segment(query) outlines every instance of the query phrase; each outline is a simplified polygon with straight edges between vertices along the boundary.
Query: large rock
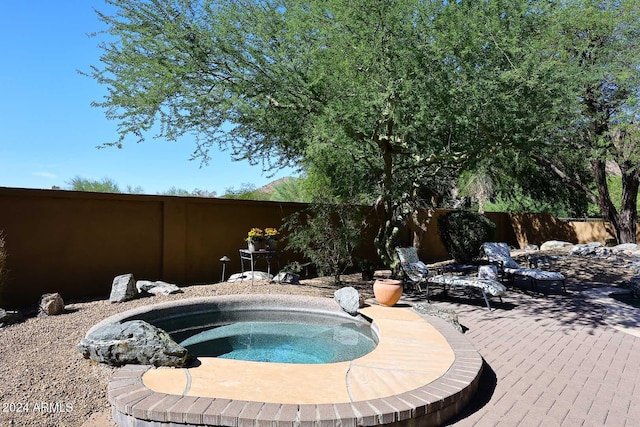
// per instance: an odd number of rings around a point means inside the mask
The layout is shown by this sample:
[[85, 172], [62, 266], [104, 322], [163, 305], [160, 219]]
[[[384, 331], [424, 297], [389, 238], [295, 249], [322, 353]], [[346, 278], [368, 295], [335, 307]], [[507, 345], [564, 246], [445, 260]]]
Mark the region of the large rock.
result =
[[44, 316], [57, 315], [63, 313], [65, 308], [64, 302], [62, 298], [59, 293], [51, 293], [42, 295], [39, 304], [39, 314]]
[[84, 358], [114, 366], [121, 366], [127, 364], [140, 364], [157, 366], [182, 367], [191, 362], [191, 357], [186, 349], [178, 344], [164, 331], [142, 320], [134, 320], [121, 323], [117, 322], [104, 325], [87, 335], [78, 345], [78, 349]]
[[549, 250], [560, 249], [568, 247], [573, 246], [573, 244], [569, 242], [553, 240], [552, 240], [544, 242], [540, 247], [540, 250]]
[[621, 251], [632, 253], [637, 251], [640, 250], [640, 248], [637, 244], [633, 243], [627, 243], [623, 244], [620, 244], [616, 246], [615, 246], [611, 249], [618, 252], [623, 252]]
[[283, 283], [288, 284], [300, 285], [300, 277], [298, 274], [286, 272], [280, 272], [275, 276], [273, 277], [272, 282], [283, 284]]
[[166, 296], [177, 293], [182, 293], [183, 291], [176, 285], [161, 281], [155, 281], [139, 280], [136, 282], [136, 286], [138, 293], [149, 293], [155, 295], [162, 295]]
[[243, 273], [237, 273], [230, 276], [227, 282], [231, 283], [236, 282], [247, 280], [251, 281], [253, 276], [253, 281], [263, 281], [261, 280], [271, 281], [274, 277], [270, 274], [265, 272], [257, 271], [247, 271]]
[[19, 312], [15, 311], [7, 311], [3, 309], [0, 308], [0, 327], [10, 324], [19, 320], [20, 320], [21, 316]]
[[357, 315], [359, 308], [364, 307], [364, 299], [360, 295], [356, 289], [352, 287], [344, 287], [334, 292], [334, 298], [341, 307], [344, 310], [348, 313], [353, 316]]
[[117, 303], [127, 301], [136, 298], [139, 292], [137, 291], [133, 274], [130, 273], [117, 276], [113, 279], [113, 281], [109, 300], [112, 303]]

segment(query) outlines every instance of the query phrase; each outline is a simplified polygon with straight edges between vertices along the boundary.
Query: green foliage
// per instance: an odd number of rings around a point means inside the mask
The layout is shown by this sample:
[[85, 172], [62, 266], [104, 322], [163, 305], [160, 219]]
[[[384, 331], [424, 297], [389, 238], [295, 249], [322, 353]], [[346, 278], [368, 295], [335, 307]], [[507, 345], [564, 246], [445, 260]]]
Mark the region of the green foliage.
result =
[[[590, 0], [574, 0], [555, 5], [548, 28], [549, 36], [546, 51], [558, 61], [554, 71], [558, 75], [564, 74], [569, 95], [560, 98], [567, 113], [556, 122], [547, 144], [531, 155], [537, 162], [544, 165], [563, 180], [564, 184], [584, 193], [613, 227], [619, 242], [636, 242], [637, 190], [640, 183], [640, 172], [636, 166], [640, 160], [640, 147], [638, 134], [640, 79], [640, 51], [637, 47], [640, 40], [640, 4], [635, 0], [622, 0], [597, 2]], [[614, 162], [620, 167], [623, 192], [621, 204], [617, 205], [607, 187], [607, 162]]]
[[[575, 197], [575, 190], [594, 197], [592, 166], [608, 156], [625, 160], [610, 135], [612, 124], [637, 122], [639, 5], [636, 0], [551, 2], [544, 0], [459, 1], [453, 2], [301, 0], [233, 1], [166, 0], [106, 0], [117, 9], [114, 16], [99, 15], [110, 37], [102, 46], [101, 67], [92, 67], [89, 75], [108, 88], [105, 99], [93, 105], [105, 108], [107, 117], [119, 122], [119, 139], [112, 144], [121, 146], [129, 134], [141, 140], [157, 124], [159, 136], [173, 141], [191, 132], [199, 136], [193, 155], [207, 161], [211, 147], [230, 149], [234, 157], [267, 167], [298, 165], [308, 171], [310, 193], [335, 196], [342, 200], [374, 202], [382, 225], [375, 244], [384, 261], [391, 263], [393, 234], [403, 222], [419, 230], [426, 224], [414, 224], [418, 208], [434, 209], [462, 171], [507, 152], [513, 157], [530, 158], [547, 168], [538, 177], [556, 174], [555, 183], [547, 186], [539, 179], [534, 189], [526, 172], [517, 175], [517, 185], [534, 200], [549, 201], [546, 188], [572, 187], [573, 191], [557, 192], [571, 211], [587, 207]], [[509, 196], [505, 179], [495, 184], [503, 199]]]
[[163, 195], [171, 196], [188, 197], [216, 197], [216, 191], [210, 191], [198, 189], [197, 188], [190, 192], [187, 190], [173, 186], [169, 189], [158, 194]]
[[243, 200], [269, 200], [269, 193], [256, 189], [255, 185], [250, 183], [244, 183], [237, 189], [230, 187], [225, 189], [225, 194], [223, 194], [222, 198], [230, 199]]
[[115, 193], [122, 193], [122, 192], [118, 184], [113, 180], [106, 177], [99, 180], [92, 180], [77, 176], [67, 182], [69, 190], [76, 191], [94, 192]]
[[160, 195], [175, 196], [180, 196], [185, 197], [193, 195], [187, 190], [173, 186], [167, 190], [159, 193]]
[[263, 188], [257, 189], [255, 185], [250, 183], [243, 183], [240, 187], [236, 189], [232, 187], [226, 189], [225, 194], [221, 197], [230, 199], [247, 200], [264, 200], [286, 202], [294, 202], [309, 203], [311, 199], [306, 190], [306, 178], [298, 178], [288, 177], [277, 182], [269, 186], [269, 188]]
[[303, 267], [298, 261], [294, 261], [294, 262], [289, 263], [282, 268], [281, 267], [280, 272], [295, 274], [300, 274], [302, 271]]
[[[621, 177], [617, 176], [608, 176], [606, 180], [608, 189], [612, 204], [620, 211], [622, 204], [623, 188], [622, 181]], [[599, 217], [603, 215], [598, 205], [591, 203], [588, 208], [588, 213], [586, 214], [590, 217]], [[636, 209], [640, 211], [640, 200], [636, 200]]]
[[360, 242], [361, 230], [364, 225], [364, 214], [361, 207], [347, 204], [313, 203], [308, 210], [293, 214], [286, 219], [284, 228], [289, 231], [287, 239], [287, 248], [298, 252], [315, 264], [320, 275], [332, 275], [336, 284], [340, 284], [340, 276], [344, 273], [345, 269], [353, 265], [352, 252]]
[[298, 178], [288, 177], [275, 184], [269, 196], [269, 200], [273, 201], [288, 202], [293, 202], [308, 203], [312, 201], [312, 199], [307, 191], [306, 178]]
[[[296, 164], [305, 167], [317, 194], [337, 196], [343, 200], [375, 202], [384, 224], [376, 240], [381, 255], [389, 261], [393, 254], [389, 244], [395, 229], [417, 208], [434, 207], [461, 163], [485, 154], [484, 148], [502, 143], [488, 140], [479, 130], [478, 119], [492, 123], [501, 105], [490, 87], [476, 85], [480, 80], [466, 64], [479, 64], [480, 60], [498, 61], [480, 68], [492, 71], [506, 62], [499, 49], [485, 49], [488, 33], [468, 48], [467, 34], [480, 28], [472, 19], [485, 22], [484, 16], [475, 16], [464, 4], [431, 2], [307, 1], [228, 2], [109, 0], [118, 10], [116, 16], [99, 15], [113, 38], [103, 45], [102, 68], [93, 67], [90, 76], [110, 88], [104, 101], [93, 104], [105, 108], [107, 116], [120, 122], [120, 139], [113, 144], [120, 146], [129, 133], [140, 139], [159, 120], [161, 137], [174, 140], [189, 132], [199, 136], [195, 154], [207, 161], [211, 146], [231, 148], [234, 157], [270, 167]], [[488, 85], [500, 80], [492, 73], [481, 80]], [[500, 21], [498, 10], [483, 14]], [[503, 22], [501, 30], [508, 31], [511, 23]], [[483, 52], [476, 57], [465, 56], [474, 51]], [[231, 198], [246, 192], [233, 190]], [[509, 37], [521, 36], [522, 30]]]
[[468, 263], [478, 256], [481, 245], [485, 242], [493, 241], [495, 237], [496, 225], [486, 216], [476, 213], [468, 211], [452, 211], [442, 215], [438, 219], [438, 233], [444, 246], [451, 257], [458, 263]]

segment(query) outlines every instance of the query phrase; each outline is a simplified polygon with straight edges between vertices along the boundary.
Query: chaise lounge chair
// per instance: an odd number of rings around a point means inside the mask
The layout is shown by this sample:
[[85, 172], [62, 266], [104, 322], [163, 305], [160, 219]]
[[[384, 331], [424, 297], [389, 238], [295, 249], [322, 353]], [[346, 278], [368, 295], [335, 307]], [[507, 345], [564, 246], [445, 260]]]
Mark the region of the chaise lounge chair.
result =
[[489, 311], [491, 308], [487, 294], [499, 297], [502, 303], [501, 295], [506, 291], [506, 287], [497, 281], [473, 276], [449, 275], [442, 274], [438, 275], [430, 275], [427, 267], [423, 262], [419, 260], [416, 249], [412, 247], [396, 248], [404, 275], [405, 282], [417, 287], [421, 293], [423, 283], [426, 288], [427, 301], [429, 301], [429, 283], [442, 285], [446, 292], [447, 286], [463, 287], [476, 290], [481, 292]]
[[513, 282], [515, 277], [521, 277], [529, 280], [533, 289], [538, 291], [538, 281], [555, 282], [561, 282], [563, 293], [566, 293], [565, 277], [561, 273], [523, 267], [518, 264], [511, 256], [509, 247], [506, 243], [500, 242], [486, 242], [481, 246], [481, 251], [488, 261], [496, 265], [503, 275], [505, 277]]

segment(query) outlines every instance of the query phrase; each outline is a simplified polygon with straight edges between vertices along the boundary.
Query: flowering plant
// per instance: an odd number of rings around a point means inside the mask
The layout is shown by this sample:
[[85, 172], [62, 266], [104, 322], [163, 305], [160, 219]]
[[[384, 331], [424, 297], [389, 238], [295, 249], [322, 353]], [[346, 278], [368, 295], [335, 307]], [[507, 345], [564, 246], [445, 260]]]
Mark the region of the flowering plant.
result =
[[266, 240], [277, 240], [279, 232], [278, 231], [276, 228], [266, 228], [264, 231], [264, 233]]
[[262, 229], [253, 227], [248, 233], [246, 240], [248, 242], [258, 242], [264, 240], [264, 232]]

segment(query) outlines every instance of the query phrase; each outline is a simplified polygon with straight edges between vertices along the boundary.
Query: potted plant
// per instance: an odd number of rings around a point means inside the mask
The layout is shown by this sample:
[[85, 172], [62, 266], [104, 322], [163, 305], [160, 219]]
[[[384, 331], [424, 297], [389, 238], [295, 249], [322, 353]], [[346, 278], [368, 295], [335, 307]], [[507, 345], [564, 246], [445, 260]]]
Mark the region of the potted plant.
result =
[[276, 250], [277, 248], [278, 237], [279, 233], [277, 229], [275, 228], [266, 228], [264, 231], [264, 236], [266, 244], [266, 249], [271, 250]]
[[248, 249], [251, 251], [255, 251], [260, 250], [264, 241], [264, 232], [262, 229], [253, 227], [248, 233], [246, 240], [248, 244]]
[[374, 282], [373, 289], [375, 298], [379, 304], [386, 306], [392, 306], [396, 304], [402, 296], [403, 290], [402, 281], [393, 279], [378, 279]]

